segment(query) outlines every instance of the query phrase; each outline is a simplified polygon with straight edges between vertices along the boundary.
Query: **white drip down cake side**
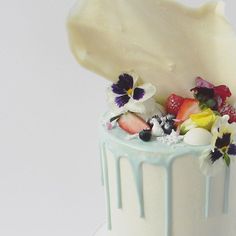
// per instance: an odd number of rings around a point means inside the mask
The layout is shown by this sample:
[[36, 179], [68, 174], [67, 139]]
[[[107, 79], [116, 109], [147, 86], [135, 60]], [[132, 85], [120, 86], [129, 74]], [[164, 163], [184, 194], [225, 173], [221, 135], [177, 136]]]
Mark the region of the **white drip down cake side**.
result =
[[[118, 117], [118, 127], [106, 121], [101, 123], [101, 146], [100, 144], [103, 183], [105, 188], [107, 208], [107, 224], [105, 232], [98, 232], [97, 236], [122, 236], [236, 236], [236, 188], [234, 184], [236, 177], [236, 165], [234, 161], [236, 154], [236, 109], [234, 105], [236, 98], [235, 80], [236, 76], [236, 34], [224, 15], [224, 4], [220, 2], [210, 2], [198, 8], [190, 8], [172, 0], [81, 0], [71, 12], [68, 21], [69, 40], [73, 54], [81, 65], [113, 82], [112, 86], [108, 89], [108, 101], [113, 115], [108, 118]], [[161, 141], [174, 137], [176, 142], [171, 144]], [[166, 119], [168, 115], [175, 116], [170, 120]], [[154, 119], [152, 124], [147, 123], [149, 119]]]
[[234, 236], [236, 231], [236, 204], [235, 200], [236, 196], [236, 188], [233, 180], [236, 178], [236, 166], [232, 164], [230, 169], [226, 166], [214, 176], [204, 176], [200, 170], [199, 163], [199, 157], [206, 147], [194, 147], [187, 145], [180, 144], [172, 146], [154, 143], [144, 144], [139, 140], [134, 140], [127, 142], [125, 135], [119, 128], [109, 131], [102, 127], [101, 130], [101, 156], [103, 175], [103, 180], [106, 192], [107, 212], [107, 230], [105, 236], [208, 236]]

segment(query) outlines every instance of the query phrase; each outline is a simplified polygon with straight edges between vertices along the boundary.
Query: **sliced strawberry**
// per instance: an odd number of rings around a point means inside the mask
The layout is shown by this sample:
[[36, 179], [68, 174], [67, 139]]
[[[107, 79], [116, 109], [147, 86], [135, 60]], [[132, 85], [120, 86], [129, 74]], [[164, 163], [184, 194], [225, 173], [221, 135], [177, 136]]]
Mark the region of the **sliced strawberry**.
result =
[[184, 101], [184, 98], [180, 96], [173, 94], [171, 94], [168, 98], [166, 104], [166, 109], [168, 113], [175, 115], [177, 115], [178, 112], [181, 106]]
[[133, 113], [126, 113], [119, 118], [118, 123], [120, 127], [121, 128], [130, 134], [135, 134], [141, 132], [143, 130], [150, 129], [150, 126], [140, 117]]
[[236, 122], [236, 110], [232, 105], [225, 103], [219, 108], [219, 112], [222, 116], [225, 115], [229, 115], [230, 119], [229, 118], [229, 123], [231, 123]]
[[198, 100], [189, 98], [185, 98], [187, 99], [184, 99], [183, 103], [180, 108], [176, 118], [177, 122], [177, 124], [181, 123], [188, 119], [191, 114], [195, 114], [201, 112], [199, 105], [199, 104]]

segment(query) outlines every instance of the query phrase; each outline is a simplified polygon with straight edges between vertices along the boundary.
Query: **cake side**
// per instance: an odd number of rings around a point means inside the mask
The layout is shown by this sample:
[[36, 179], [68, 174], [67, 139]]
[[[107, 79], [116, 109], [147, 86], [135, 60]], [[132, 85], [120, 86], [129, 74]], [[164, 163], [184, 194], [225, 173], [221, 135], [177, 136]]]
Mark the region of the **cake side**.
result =
[[[161, 143], [147, 146], [137, 140], [133, 143], [127, 142], [125, 133], [117, 128], [111, 131], [106, 130], [102, 125], [101, 132], [102, 136], [101, 140], [103, 171], [106, 193], [108, 216], [108, 235], [115, 236], [125, 235], [126, 236], [161, 235], [166, 236], [173, 235], [177, 236], [200, 235], [204, 236], [215, 235], [220, 236], [225, 235], [234, 236], [229, 230], [232, 226], [235, 219], [232, 215], [233, 208], [231, 196], [235, 196], [235, 189], [230, 181], [230, 173], [227, 167], [218, 172], [217, 175], [212, 177], [203, 175], [200, 169], [199, 157], [207, 147], [195, 147], [180, 144], [168, 148]], [[235, 171], [235, 165], [232, 165], [230, 170]]]

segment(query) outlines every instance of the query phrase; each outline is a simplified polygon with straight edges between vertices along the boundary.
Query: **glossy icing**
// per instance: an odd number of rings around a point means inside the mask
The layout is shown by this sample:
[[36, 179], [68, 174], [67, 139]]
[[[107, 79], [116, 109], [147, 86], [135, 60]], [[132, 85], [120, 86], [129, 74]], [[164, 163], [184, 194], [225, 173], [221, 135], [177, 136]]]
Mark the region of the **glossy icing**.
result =
[[225, 177], [224, 192], [224, 202], [223, 213], [228, 214], [229, 212], [229, 200], [230, 184], [230, 168], [228, 168], [226, 167], [225, 173]]
[[[195, 147], [181, 143], [169, 146], [165, 144], [159, 143], [156, 140], [149, 143], [144, 143], [137, 139], [126, 141], [126, 133], [119, 128], [115, 128], [112, 130], [107, 130], [103, 127], [101, 127], [101, 139], [102, 169], [106, 191], [107, 209], [107, 225], [109, 230], [112, 230], [111, 205], [109, 179], [107, 161], [107, 150], [111, 151], [115, 159], [116, 183], [116, 204], [117, 208], [122, 208], [121, 176], [120, 162], [122, 158], [126, 158], [129, 162], [132, 168], [138, 199], [140, 217], [145, 217], [144, 198], [143, 194], [142, 167], [143, 163], [149, 163], [147, 164], [162, 166], [165, 170], [165, 216], [165, 236], [172, 236], [172, 190], [173, 192], [172, 183], [172, 167], [175, 160], [189, 154], [195, 158], [197, 158], [210, 146], [201, 146]], [[211, 194], [212, 176], [205, 176], [205, 204], [204, 209], [206, 220], [210, 214], [210, 204], [212, 196]], [[230, 170], [228, 167], [225, 169], [224, 198], [222, 213], [227, 214], [229, 205]]]

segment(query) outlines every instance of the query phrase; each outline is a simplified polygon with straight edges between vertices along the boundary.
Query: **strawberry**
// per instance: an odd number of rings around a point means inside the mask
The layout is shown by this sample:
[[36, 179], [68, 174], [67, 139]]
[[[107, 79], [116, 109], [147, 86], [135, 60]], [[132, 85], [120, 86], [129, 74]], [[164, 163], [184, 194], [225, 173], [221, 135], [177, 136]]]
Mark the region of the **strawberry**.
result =
[[181, 123], [188, 119], [191, 114], [195, 114], [201, 112], [199, 105], [199, 101], [195, 99], [187, 98], [185, 98], [179, 110], [176, 118], [177, 122], [177, 124]]
[[175, 115], [177, 115], [178, 112], [184, 100], [184, 98], [180, 96], [173, 94], [171, 94], [168, 98], [166, 104], [166, 109], [168, 113]]
[[140, 132], [143, 130], [151, 129], [150, 128], [150, 126], [140, 117], [133, 113], [125, 113], [127, 114], [123, 114], [118, 120], [118, 123], [120, 127], [121, 128], [130, 134], [135, 134]]
[[229, 123], [231, 123], [236, 122], [236, 110], [232, 105], [225, 103], [219, 108], [219, 112], [222, 116], [225, 115], [229, 115], [230, 119], [229, 118]]

